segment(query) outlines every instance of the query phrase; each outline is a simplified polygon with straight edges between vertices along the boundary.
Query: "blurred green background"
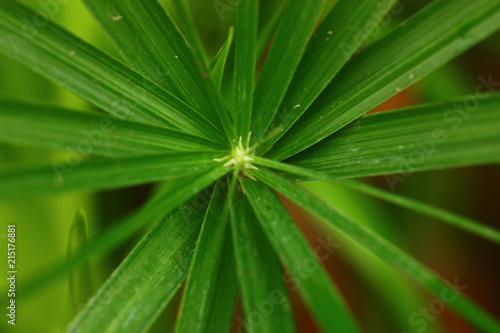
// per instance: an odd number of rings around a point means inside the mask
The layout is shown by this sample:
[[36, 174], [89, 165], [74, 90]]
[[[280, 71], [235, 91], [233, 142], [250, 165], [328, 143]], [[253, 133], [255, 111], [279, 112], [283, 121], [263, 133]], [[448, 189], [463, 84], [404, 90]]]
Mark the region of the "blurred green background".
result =
[[[376, 230], [449, 280], [456, 279], [467, 286], [466, 293], [496, 316], [500, 318], [500, 258], [497, 246], [431, 219], [329, 184], [308, 182], [304, 187]], [[6, 252], [7, 224], [17, 225], [17, 255], [18, 287], [66, 257], [70, 228], [76, 212], [82, 207], [87, 213], [90, 240], [115, 220], [143, 203], [154, 189], [153, 185], [95, 193], [80, 193], [25, 200], [0, 202], [0, 248]], [[409, 322], [410, 316], [420, 308], [428, 306], [433, 297], [333, 232], [323, 227], [307, 214], [290, 204], [286, 204], [314, 247], [330, 237], [339, 246], [325, 263], [366, 332], [418, 332]], [[397, 186], [397, 192], [473, 218], [500, 229], [500, 166], [483, 166], [461, 169], [426, 172], [413, 175]], [[494, 81], [500, 82], [500, 34], [497, 33], [414, 86], [404, 91], [377, 109], [377, 111], [473, 93], [479, 84], [478, 77], [492, 76]], [[67, 277], [56, 280], [34, 295], [26, 295], [17, 301], [17, 326], [12, 328], [2, 313], [0, 332], [61, 332], [79, 308], [72, 303], [69, 281]], [[0, 56], [0, 95], [27, 100], [36, 100], [81, 110], [93, 110], [92, 106], [73, 94], [55, 85], [10, 59]], [[120, 58], [79, 0], [70, 0], [61, 6], [53, 19], [87, 41]], [[214, 55], [225, 40], [231, 21], [231, 10], [227, 11], [222, 21], [211, 0], [190, 0], [191, 6], [199, 29], [210, 56]], [[48, 163], [65, 157], [67, 152], [0, 145], [0, 168]], [[91, 259], [89, 285], [94, 292], [128, 252], [140, 236], [109, 255]], [[425, 332], [475, 332], [448, 310], [431, 322]], [[379, 38], [427, 2], [406, 0], [400, 2], [401, 10], [375, 38]], [[298, 326], [301, 332], [318, 331], [295, 293], [293, 299]], [[172, 327], [176, 309], [174, 301], [153, 327], [152, 332], [168, 332]], [[262, 23], [282, 5], [282, 0], [262, 1]], [[388, 189], [384, 177], [375, 177], [366, 181]], [[31, 6], [43, 10], [43, 4], [52, 1], [23, 0]], [[163, 1], [175, 20], [176, 13], [169, 1]], [[7, 272], [6, 259], [0, 259], [0, 271]], [[5, 278], [0, 280], [2, 294], [8, 289]], [[226, 88], [230, 81], [230, 75], [226, 75]], [[330, 0], [325, 11], [335, 2]]]

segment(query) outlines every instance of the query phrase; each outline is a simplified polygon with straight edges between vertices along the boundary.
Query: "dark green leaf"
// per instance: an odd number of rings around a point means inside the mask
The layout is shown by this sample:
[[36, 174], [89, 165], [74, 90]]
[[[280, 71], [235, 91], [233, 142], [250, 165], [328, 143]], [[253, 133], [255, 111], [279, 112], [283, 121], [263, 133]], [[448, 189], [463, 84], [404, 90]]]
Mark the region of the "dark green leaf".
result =
[[227, 59], [233, 41], [234, 29], [231, 27], [229, 30], [229, 34], [227, 39], [217, 54], [213, 61], [211, 68], [212, 72], [211, 74], [215, 84], [220, 90]]
[[186, 33], [186, 37], [192, 46], [192, 49], [202, 69], [203, 67], [205, 71], [208, 71], [209, 66], [209, 62], [208, 57], [199, 33], [194, 20], [192, 13], [186, 0], [173, 0], [172, 3], [175, 7], [179, 16], [179, 23]]
[[205, 217], [189, 273], [179, 313], [176, 332], [182, 333], [213, 332], [229, 332], [238, 288], [231, 236], [230, 225], [228, 221], [228, 214], [224, 207], [227, 196], [227, 182], [220, 180], [215, 187], [208, 210]]
[[500, 231], [470, 219], [424, 203], [416, 200], [411, 199], [361, 183], [352, 181], [347, 179], [338, 179], [326, 174], [321, 173], [288, 164], [256, 157], [255, 158], [255, 164], [279, 170], [285, 172], [289, 175], [297, 175], [305, 179], [320, 180], [342, 185], [354, 190], [356, 190], [420, 213], [448, 223], [456, 227], [484, 238], [491, 240], [500, 244]]
[[[277, 253], [281, 256], [286, 266], [293, 276], [291, 288], [299, 290], [312, 315], [317, 319], [325, 332], [337, 332], [341, 333], [352, 332], [358, 332], [357, 326], [336, 287], [301, 233], [274, 192], [262, 183], [247, 179], [242, 181], [244, 190], [263, 229]], [[303, 266], [307, 264], [307, 269]]]
[[263, 152], [278, 140], [302, 114], [306, 111], [344, 65], [376, 28], [381, 29], [377, 26], [383, 17], [389, 10], [396, 0], [361, 0], [354, 3], [350, 0], [340, 0], [325, 18], [312, 37], [285, 96], [268, 132], [270, 137], [265, 139], [265, 146], [259, 149]]
[[446, 103], [436, 103], [393, 111], [378, 113], [366, 116], [320, 143], [291, 158], [287, 162], [317, 171], [331, 174], [337, 177], [357, 177], [396, 173], [400, 174], [393, 176], [388, 176], [388, 180], [394, 184], [402, 181], [416, 171], [500, 162], [500, 94], [484, 95], [469, 96]]
[[72, 111], [56, 107], [0, 99], [0, 141], [7, 143], [40, 147], [64, 149], [69, 153], [92, 154], [113, 157], [120, 157], [164, 153], [170, 151], [198, 151], [225, 150], [225, 146], [219, 143], [184, 133], [179, 131], [122, 120], [98, 114], [92, 114]]
[[449, 282], [444, 281], [438, 276], [426, 267], [397, 247], [369, 229], [351, 219], [339, 211], [325, 203], [306, 191], [272, 172], [260, 168], [255, 174], [259, 180], [272, 187], [300, 206], [327, 223], [353, 240], [369, 252], [407, 275], [440, 297], [453, 300], [446, 304], [459, 313], [473, 325], [481, 331], [490, 332], [500, 331], [500, 324], [491, 316], [463, 294], [463, 290], [460, 290], [460, 285], [451, 286]]
[[[49, 282], [66, 273], [86, 260], [91, 256], [98, 254], [102, 256], [121, 245], [141, 228], [151, 222], [160, 220], [167, 213], [179, 205], [200, 192], [216, 180], [224, 175], [228, 170], [223, 167], [219, 167], [200, 175], [192, 176], [174, 181], [171, 186], [160, 193], [147, 202], [137, 211], [130, 215], [125, 217], [114, 223], [112, 227], [100, 234], [94, 240], [90, 240], [87, 248], [76, 256], [68, 260], [49, 268], [35, 275], [36, 277], [22, 286], [20, 286], [20, 297], [30, 295], [37, 290]], [[184, 216], [192, 216], [196, 212], [195, 208], [199, 207], [198, 202], [192, 206], [185, 210]], [[204, 193], [200, 194], [203, 198]]]
[[120, 265], [92, 299], [70, 325], [66, 332], [141, 332], [146, 331], [180, 287], [187, 275], [197, 238], [201, 227], [203, 214], [197, 215], [193, 214], [189, 215], [190, 205], [185, 205], [176, 209], [159, 222], [148, 232]]
[[257, 142], [261, 139], [272, 120], [284, 96], [307, 45], [308, 40], [311, 35], [319, 17], [324, 0], [311, 0], [307, 1], [299, 0], [289, 0], [272, 46], [267, 58], [256, 88], [254, 96], [254, 108], [252, 117], [252, 127], [253, 139]]
[[276, 1], [266, 1], [261, 4], [259, 14], [259, 21], [262, 17], [267, 12], [269, 17], [264, 23], [262, 27], [259, 30], [257, 40], [257, 60], [259, 61], [266, 55], [272, 41], [274, 37], [279, 23], [282, 17], [283, 12], [286, 5], [288, 1]]
[[83, 0], [87, 7], [112, 39], [130, 65], [146, 76], [150, 80], [173, 91], [196, 110], [220, 128], [224, 128], [230, 139], [234, 136], [232, 129], [229, 113], [217, 89], [210, 79], [209, 73], [201, 73], [191, 48], [168, 14], [164, 10], [157, 0], [126, 1], [116, 0]]
[[[280, 332], [287, 333], [296, 331], [287, 289], [284, 283], [284, 273], [279, 259], [265, 235], [256, 218], [249, 203], [242, 193], [235, 193], [234, 203], [231, 207], [231, 221], [237, 266], [238, 276], [241, 287], [242, 299], [245, 315], [245, 321], [238, 320], [238, 326], [243, 328], [250, 333], [271, 333]], [[262, 320], [254, 319], [261, 314]], [[262, 316], [262, 309], [266, 310]]]
[[398, 28], [357, 56], [339, 72], [336, 77], [299, 121], [284, 135], [268, 153], [268, 157], [280, 160], [295, 154], [320, 141], [372, 109], [379, 104], [450, 60], [493, 33], [500, 27], [500, 1], [482, 0], [473, 1], [467, 0], [437, 0], [406, 21]]
[[217, 163], [213, 160], [221, 155], [216, 153], [180, 153], [174, 154], [157, 155], [119, 159], [96, 159], [82, 162], [81, 157], [77, 156], [69, 156], [65, 162], [53, 162], [51, 166], [38, 168], [18, 169], [0, 172], [0, 198], [14, 198], [61, 193], [79, 190], [101, 190], [147, 183], [162, 180], [184, 177], [194, 174], [201, 174], [215, 167]]
[[84, 98], [95, 105], [120, 118], [124, 118], [161, 125], [172, 128], [179, 128], [189, 133], [216, 139], [221, 142], [228, 142], [220, 139], [220, 132], [214, 127], [195, 110], [154, 84], [94, 47], [86, 43], [50, 21], [44, 15], [33, 11], [13, 0], [3, 0], [0, 4], [0, 51]]
[[235, 104], [234, 113], [236, 132], [237, 136], [241, 136], [245, 140], [243, 144], [250, 144], [246, 142], [251, 124], [253, 100], [253, 94], [255, 82], [257, 53], [257, 32], [258, 22], [259, 0], [242, 1], [236, 8], [235, 27], [235, 49], [234, 90]]

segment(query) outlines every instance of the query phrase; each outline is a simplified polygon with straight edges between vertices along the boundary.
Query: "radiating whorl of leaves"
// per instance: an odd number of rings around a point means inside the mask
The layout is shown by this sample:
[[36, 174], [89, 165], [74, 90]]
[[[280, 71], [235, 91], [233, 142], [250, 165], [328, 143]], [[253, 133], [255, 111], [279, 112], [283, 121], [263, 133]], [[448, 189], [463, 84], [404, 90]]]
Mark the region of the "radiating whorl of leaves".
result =
[[[123, 64], [50, 21], [37, 28], [32, 36], [22, 32], [27, 20], [42, 19], [40, 14], [14, 0], [0, 1], [0, 51], [78, 95], [109, 114], [105, 115], [0, 99], [0, 141], [11, 144], [66, 149], [97, 156], [74, 164], [59, 160], [48, 166], [1, 171], [0, 199], [82, 190], [99, 190], [169, 180], [166, 187], [135, 212], [116, 222], [113, 227], [65, 262], [42, 274], [21, 290], [32, 292], [84, 262], [89, 255], [109, 253], [150, 222], [157, 222], [68, 326], [68, 332], [146, 332], [186, 280], [176, 327], [177, 332], [227, 332], [231, 324], [239, 285], [245, 317], [236, 322], [250, 332], [295, 332], [284, 268], [288, 271], [309, 310], [323, 332], [356, 332], [361, 331], [346, 302], [273, 190], [281, 193], [375, 256], [437, 295], [451, 287], [439, 276], [387, 240], [296, 185], [290, 179], [335, 182], [444, 221], [500, 244], [500, 232], [480, 223], [410, 199], [341, 178], [396, 174], [426, 170], [500, 162], [500, 95], [488, 92], [458, 99], [371, 115], [365, 113], [500, 29], [500, 0], [436, 0], [361, 52], [357, 53], [379, 28], [395, 1], [365, 0], [358, 1], [340, 0], [320, 23], [322, 0], [288, 0], [282, 12], [274, 14], [264, 29], [259, 30], [259, 0], [243, 1], [236, 6], [234, 29], [211, 64], [185, 0], [174, 0], [187, 40], [157, 0], [126, 1], [114, 0], [82, 0], [127, 61]], [[500, 332], [500, 324], [465, 295], [448, 305], [479, 331]], [[452, 109], [468, 116], [459, 122], [449, 123], [442, 115]], [[272, 311], [256, 322], [253, 318], [261, 305], [272, 303]], [[223, 79], [234, 84], [227, 101], [219, 90]], [[265, 42], [273, 39], [263, 66], [259, 66]], [[300, 270], [305, 260], [313, 270], [309, 275]], [[459, 101], [477, 101], [473, 111]]]

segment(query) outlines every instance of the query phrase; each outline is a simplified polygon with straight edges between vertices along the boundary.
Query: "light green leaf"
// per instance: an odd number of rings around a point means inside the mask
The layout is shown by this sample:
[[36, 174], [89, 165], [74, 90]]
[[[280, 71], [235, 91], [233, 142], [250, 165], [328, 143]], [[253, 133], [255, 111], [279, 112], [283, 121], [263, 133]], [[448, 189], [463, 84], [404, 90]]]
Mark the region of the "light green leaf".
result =
[[[34, 275], [35, 277], [24, 285], [20, 285], [20, 297], [32, 294], [48, 283], [52, 281], [76, 267], [93, 255], [99, 254], [101, 257], [116, 248], [142, 228], [149, 223], [160, 220], [167, 213], [200, 192], [216, 180], [223, 176], [228, 170], [223, 167], [217, 167], [201, 175], [192, 176], [174, 181], [171, 186], [160, 193], [144, 204], [140, 209], [116, 222], [107, 230], [100, 234], [94, 239], [89, 241], [87, 249], [80, 252], [77, 256], [48, 268]], [[195, 215], [195, 208], [200, 206], [196, 204], [185, 211], [184, 217]], [[203, 199], [204, 193], [200, 193]]]
[[212, 123], [225, 130], [231, 140], [233, 135], [230, 116], [220, 94], [209, 77], [209, 73], [202, 73], [199, 68], [190, 46], [173, 21], [157, 0], [126, 1], [116, 0], [83, 0], [87, 7], [108, 34], [129, 64], [152, 81], [173, 91]]
[[92, 333], [97, 332], [143, 332], [147, 330], [175, 294], [185, 279], [188, 271], [198, 235], [201, 227], [203, 214], [191, 214], [189, 220], [185, 218], [191, 208], [189, 204], [177, 208], [154, 226], [142, 239], [130, 253], [70, 325], [66, 332]]
[[258, 165], [264, 166], [286, 172], [287, 176], [296, 175], [304, 179], [321, 180], [345, 186], [351, 189], [359, 191], [400, 206], [445, 222], [463, 230], [500, 244], [500, 231], [481, 223], [465, 217], [447, 211], [422, 202], [382, 190], [372, 186], [346, 179], [339, 179], [332, 176], [307, 169], [271, 160], [255, 157], [254, 163]]
[[[80, 268], [69, 273], [69, 291], [72, 304], [74, 310], [73, 315], [79, 310], [81, 305], [85, 304], [92, 294], [92, 280], [89, 262], [87, 260]], [[78, 253], [86, 248], [87, 244], [87, 218], [84, 210], [80, 208], [75, 217], [70, 229], [67, 248], [68, 258], [74, 257]]]
[[228, 213], [224, 208], [227, 196], [227, 183], [220, 179], [214, 190], [203, 224], [200, 235], [196, 244], [196, 248], [187, 281], [177, 323], [176, 333], [216, 332], [229, 332], [238, 289], [230, 227], [228, 220]]
[[[293, 284], [290, 288], [299, 290], [306, 304], [325, 332], [337, 332], [341, 333], [352, 332], [358, 332], [358, 328], [337, 289], [314, 253], [275, 193], [261, 182], [245, 179], [242, 184], [249, 201], [266, 234], [275, 250], [281, 257], [293, 277], [291, 281]], [[307, 264], [307, 269], [303, 266]]]
[[354, 3], [350, 0], [339, 0], [317, 29], [311, 39], [278, 111], [269, 130], [263, 147], [259, 148], [262, 152], [273, 145], [311, 105], [339, 71], [372, 33], [375, 29], [379, 28], [379, 22], [392, 6], [396, 0], [361, 0]]
[[[240, 193], [235, 193], [234, 202], [231, 206], [231, 223], [235, 248], [238, 277], [241, 288], [243, 306], [246, 320], [242, 321], [238, 320], [239, 327], [243, 328], [250, 333], [296, 332], [289, 296], [284, 281], [285, 276], [279, 259], [260, 226], [247, 199]], [[263, 308], [265, 311], [261, 321], [254, 318], [262, 313]]]
[[482, 0], [473, 1], [467, 0], [437, 0], [406, 21], [398, 28], [357, 56], [340, 71], [336, 77], [304, 115], [276, 144], [266, 155], [271, 158], [280, 160], [295, 154], [320, 141], [356, 119], [387, 99], [439, 67], [496, 31], [500, 28], [500, 1]]
[[235, 46], [234, 89], [234, 113], [236, 132], [237, 136], [244, 138], [243, 144], [248, 145], [247, 139], [251, 124], [253, 100], [253, 96], [255, 82], [257, 54], [257, 35], [259, 8], [260, 0], [250, 0], [241, 2], [236, 8], [235, 27]]
[[254, 97], [254, 108], [252, 118], [252, 132], [253, 139], [256, 143], [261, 139], [272, 120], [284, 96], [307, 45], [307, 43], [319, 18], [324, 0], [311, 0], [307, 1], [299, 0], [289, 0], [272, 46], [265, 63], [256, 87]]
[[397, 247], [369, 229], [358, 223], [301, 188], [270, 171], [260, 168], [255, 174], [261, 181], [270, 186], [312, 214], [323, 220], [331, 226], [346, 235], [372, 254], [404, 273], [439, 297], [450, 300], [447, 304], [480, 331], [491, 332], [500, 331], [500, 325], [496, 320], [463, 294], [457, 281], [453, 281], [458, 285], [453, 286], [448, 282], [444, 281], [433, 272]]
[[349, 180], [341, 180], [340, 184], [352, 189], [359, 191], [372, 196], [428, 216], [443, 221], [463, 230], [500, 244], [500, 231], [486, 225], [473, 220], [434, 206], [412, 199], [371, 186], [362, 183]]
[[53, 162], [51, 166], [25, 169], [17, 169], [0, 172], [0, 199], [6, 199], [63, 193], [70, 191], [83, 190], [102, 190], [147, 183], [162, 180], [184, 177], [194, 174], [201, 174], [215, 167], [214, 158], [220, 157], [220, 154], [212, 153], [178, 153], [119, 159], [96, 159], [82, 162], [81, 157], [72, 156], [62, 163]]
[[122, 120], [99, 114], [92, 114], [68, 110], [56, 107], [0, 99], [0, 141], [11, 144], [18, 144], [39, 147], [63, 149], [69, 152], [75, 152], [113, 157], [120, 157], [163, 153], [171, 151], [198, 151], [225, 150], [225, 146], [217, 142], [190, 135], [179, 131]]
[[228, 38], [227, 39], [217, 54], [212, 63], [211, 70], [212, 70], [211, 74], [215, 84], [220, 90], [227, 59], [233, 40], [234, 30], [232, 27], [229, 30]]
[[[191, 134], [219, 139], [221, 133], [195, 110], [154, 84], [94, 47], [86, 43], [65, 30], [49, 21], [43, 14], [37, 13], [13, 0], [3, 0], [0, 5], [0, 51], [84, 98], [95, 105], [120, 118], [133, 119], [137, 121], [151, 123], [168, 127], [181, 129]], [[45, 22], [41, 27], [36, 27], [35, 22]]]
[[394, 111], [382, 112], [366, 116], [320, 143], [287, 160], [287, 162], [317, 171], [331, 174], [337, 177], [357, 177], [386, 174], [399, 174], [394, 176], [388, 176], [389, 183], [395, 184], [402, 181], [416, 171], [437, 169], [500, 162], [500, 94], [466, 96], [451, 102], [442, 102], [412, 107]]

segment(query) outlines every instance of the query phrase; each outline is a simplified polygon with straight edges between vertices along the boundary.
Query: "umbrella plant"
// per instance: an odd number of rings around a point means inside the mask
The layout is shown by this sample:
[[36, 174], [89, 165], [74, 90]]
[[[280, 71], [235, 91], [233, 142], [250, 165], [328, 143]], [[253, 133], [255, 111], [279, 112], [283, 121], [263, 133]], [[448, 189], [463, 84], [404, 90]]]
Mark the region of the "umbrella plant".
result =
[[[335, 284], [277, 196], [281, 194], [398, 271], [438, 296], [457, 295], [448, 306], [481, 332], [500, 332], [499, 322], [451, 284], [385, 238], [299, 186], [302, 181], [319, 180], [339, 184], [438, 219], [500, 244], [500, 232], [471, 219], [351, 179], [384, 174], [393, 187], [414, 172], [500, 162], [500, 96], [484, 85], [470, 96], [373, 114], [369, 111], [500, 29], [500, 0], [435, 0], [384, 35], [380, 31], [396, 0], [339, 0], [326, 16], [322, 15], [323, 0], [290, 0], [259, 30], [259, 0], [230, 1], [235, 23], [217, 56], [209, 59], [186, 2], [176, 0], [184, 34], [156, 0], [127, 1], [111, 0], [82, 0], [121, 54], [123, 62], [94, 47], [51, 21], [51, 11], [37, 12], [14, 0], [1, 0], [0, 5], [0, 51], [92, 103], [103, 112], [82, 111], [4, 98], [0, 99], [0, 140], [5, 143], [59, 149], [74, 147], [73, 153], [93, 157], [75, 159], [73, 154], [50, 165], [1, 171], [1, 199], [23, 198], [82, 190], [103, 190], [161, 181], [156, 194], [137, 210], [119, 220], [60, 265], [39, 275], [24, 291], [29, 292], [86, 262], [89, 256], [108, 254], [152, 221], [154, 225], [67, 327], [67, 332], [146, 332], [185, 282], [176, 323], [176, 332], [229, 332], [239, 289], [244, 314], [243, 325], [248, 332], [296, 332], [289, 294], [291, 281], [322, 332], [360, 332], [360, 327]], [[222, 93], [222, 79], [230, 75], [231, 90]], [[216, 8], [223, 13], [229, 4], [215, 0]]]

